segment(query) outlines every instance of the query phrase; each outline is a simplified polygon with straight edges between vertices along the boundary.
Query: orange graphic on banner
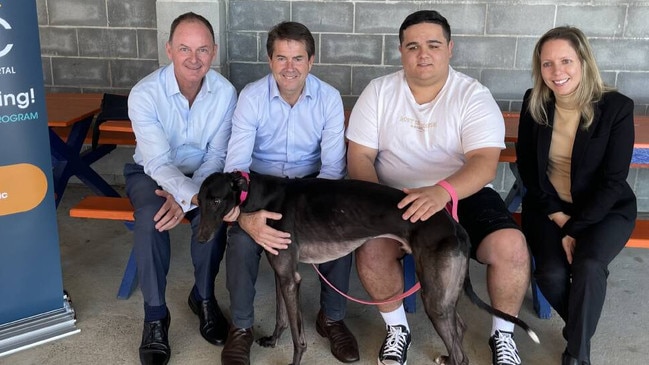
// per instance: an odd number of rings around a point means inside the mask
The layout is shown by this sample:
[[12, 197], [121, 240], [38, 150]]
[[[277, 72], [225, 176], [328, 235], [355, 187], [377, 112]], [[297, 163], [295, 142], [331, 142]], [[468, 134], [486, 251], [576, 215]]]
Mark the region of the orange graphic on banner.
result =
[[39, 205], [46, 195], [47, 187], [47, 180], [43, 171], [35, 165], [24, 163], [14, 165], [0, 166], [0, 216], [18, 213], [28, 211]]

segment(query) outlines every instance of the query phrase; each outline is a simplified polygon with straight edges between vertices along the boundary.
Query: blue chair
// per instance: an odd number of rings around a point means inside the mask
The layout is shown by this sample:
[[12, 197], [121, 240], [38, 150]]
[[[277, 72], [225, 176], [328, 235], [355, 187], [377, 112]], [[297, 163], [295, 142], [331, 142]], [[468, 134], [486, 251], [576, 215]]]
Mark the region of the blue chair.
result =
[[[403, 259], [404, 286], [404, 290], [406, 291], [413, 287], [417, 282], [415, 267], [414, 257], [408, 253]], [[404, 299], [404, 308], [407, 313], [416, 313], [416, 293], [414, 293]]]

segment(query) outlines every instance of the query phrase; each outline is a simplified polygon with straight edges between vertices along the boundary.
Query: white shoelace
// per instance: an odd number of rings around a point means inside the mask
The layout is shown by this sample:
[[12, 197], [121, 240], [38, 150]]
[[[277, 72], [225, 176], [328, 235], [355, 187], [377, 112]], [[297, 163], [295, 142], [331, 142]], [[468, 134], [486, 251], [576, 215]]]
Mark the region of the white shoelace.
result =
[[498, 364], [506, 365], [517, 365], [521, 364], [521, 361], [517, 351], [516, 345], [512, 338], [510, 334], [501, 332], [497, 332], [495, 338], [494, 336], [496, 359]]
[[383, 349], [383, 359], [387, 359], [394, 360], [401, 362], [403, 358], [408, 345], [407, 340], [408, 332], [402, 330], [402, 326], [387, 326], [388, 333], [386, 339]]

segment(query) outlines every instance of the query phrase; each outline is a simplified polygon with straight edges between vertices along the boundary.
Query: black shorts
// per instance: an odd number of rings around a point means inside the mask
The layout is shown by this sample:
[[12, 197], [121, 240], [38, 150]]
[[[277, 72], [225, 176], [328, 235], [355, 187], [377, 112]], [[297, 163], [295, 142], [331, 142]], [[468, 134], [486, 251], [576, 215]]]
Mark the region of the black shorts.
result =
[[514, 220], [506, 205], [498, 193], [491, 188], [486, 187], [472, 195], [459, 201], [458, 206], [458, 215], [460, 224], [464, 227], [470, 237], [471, 245], [471, 257], [475, 259], [478, 246], [487, 235], [501, 229], [511, 228], [521, 230], [519, 226]]

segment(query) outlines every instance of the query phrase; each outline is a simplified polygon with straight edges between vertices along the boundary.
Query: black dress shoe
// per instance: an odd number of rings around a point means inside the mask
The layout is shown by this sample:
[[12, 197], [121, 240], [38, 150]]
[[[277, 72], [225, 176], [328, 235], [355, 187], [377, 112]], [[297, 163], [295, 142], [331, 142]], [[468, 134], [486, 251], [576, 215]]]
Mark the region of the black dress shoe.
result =
[[566, 352], [565, 351], [562, 355], [562, 358], [561, 365], [579, 365], [578, 359], [574, 358]]
[[579, 360], [573, 357], [566, 351], [564, 351], [562, 355], [562, 360], [561, 365], [589, 365], [589, 363], [585, 361], [579, 362]]
[[221, 365], [250, 365], [250, 351], [254, 338], [252, 328], [235, 328], [234, 325], [229, 334], [226, 342], [221, 354]]
[[168, 313], [165, 319], [148, 322], [144, 322], [141, 346], [140, 345], [139, 352], [140, 360], [142, 365], [166, 365], [169, 360], [171, 352], [168, 340], [168, 331], [170, 323], [170, 314]]
[[225, 342], [228, 334], [229, 326], [227, 321], [219, 307], [217, 302], [215, 299], [199, 301], [190, 293], [188, 300], [189, 308], [199, 317], [200, 323], [200, 332], [203, 338], [210, 343], [216, 345], [223, 345]]
[[331, 348], [331, 352], [335, 358], [344, 363], [355, 362], [359, 360], [359, 353], [357, 341], [353, 335], [342, 320], [338, 321], [333, 321], [327, 318], [322, 310], [321, 310], [318, 315], [316, 323], [316, 330], [320, 335], [329, 339]]

